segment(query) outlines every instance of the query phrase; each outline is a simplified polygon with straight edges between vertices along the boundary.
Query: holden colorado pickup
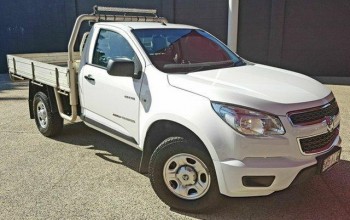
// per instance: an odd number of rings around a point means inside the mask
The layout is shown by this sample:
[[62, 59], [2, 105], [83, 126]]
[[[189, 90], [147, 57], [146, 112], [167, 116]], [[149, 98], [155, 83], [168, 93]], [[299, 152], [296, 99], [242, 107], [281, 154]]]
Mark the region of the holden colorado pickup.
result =
[[[167, 23], [167, 19], [155, 16], [156, 10], [95, 7], [92, 14], [82, 15], [77, 18], [68, 46], [68, 53], [30, 54], [7, 55], [10, 77], [20, 79], [29, 79], [29, 117], [34, 118], [39, 131], [46, 136], [56, 136], [63, 127], [63, 119], [74, 123], [78, 116], [86, 125], [128, 144], [142, 151], [140, 172], [149, 174], [152, 187], [162, 201], [174, 208], [191, 212], [199, 212], [218, 205], [223, 195], [231, 197], [261, 196], [285, 189], [302, 176], [324, 172], [339, 161], [341, 152], [339, 130], [340, 118], [338, 105], [332, 92], [322, 84], [304, 75], [289, 71], [246, 61], [206, 31], [192, 26]], [[78, 34], [83, 21], [89, 21], [92, 26], [90, 32]], [[82, 37], [79, 52], [74, 50], [78, 35]]]

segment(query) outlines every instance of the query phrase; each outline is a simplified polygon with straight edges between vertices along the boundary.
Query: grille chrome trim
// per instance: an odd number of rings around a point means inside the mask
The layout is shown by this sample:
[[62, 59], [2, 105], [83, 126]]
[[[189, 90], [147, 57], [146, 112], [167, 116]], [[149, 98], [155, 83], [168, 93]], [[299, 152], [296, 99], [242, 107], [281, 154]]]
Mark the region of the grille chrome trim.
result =
[[[325, 120], [325, 116], [330, 116], [334, 117], [334, 118], [338, 116], [340, 111], [337, 103], [335, 99], [333, 99], [328, 103], [324, 105], [316, 107], [305, 109], [293, 111], [287, 113], [287, 117], [290, 123], [295, 127], [312, 125], [324, 122]], [[292, 117], [297, 115], [298, 116], [302, 117], [303, 113], [305, 118], [308, 113], [309, 115], [313, 113], [316, 114], [320, 114], [323, 115], [319, 117], [315, 116], [314, 116], [316, 119], [303, 122], [293, 122], [293, 118]], [[335, 111], [335, 114], [330, 115], [322, 112], [329, 107], [335, 108], [336, 109], [331, 109], [328, 111]]]
[[[297, 138], [298, 145], [300, 150], [303, 155], [313, 155], [325, 152], [329, 150], [333, 145], [334, 141], [338, 138], [338, 144], [342, 142], [341, 141], [339, 134], [340, 134], [340, 127], [339, 125], [331, 132], [327, 132], [310, 136], [305, 137]], [[312, 150], [308, 151], [304, 151], [301, 141], [305, 139], [309, 139], [326, 135], [329, 134], [331, 135], [330, 139], [331, 140], [324, 144], [324, 145]]]

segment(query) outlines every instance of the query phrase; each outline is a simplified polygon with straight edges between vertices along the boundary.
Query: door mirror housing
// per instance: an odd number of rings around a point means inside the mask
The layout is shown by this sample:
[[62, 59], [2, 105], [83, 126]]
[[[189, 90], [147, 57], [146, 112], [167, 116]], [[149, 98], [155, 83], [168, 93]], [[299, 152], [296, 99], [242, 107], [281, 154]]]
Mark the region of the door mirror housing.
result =
[[140, 69], [138, 68], [134, 68], [137, 66], [134, 61], [131, 60], [126, 58], [121, 58], [117, 59], [110, 59], [108, 62], [107, 69], [107, 73], [113, 76], [130, 77], [134, 78], [135, 79], [140, 79], [141, 75], [141, 71], [137, 69]]

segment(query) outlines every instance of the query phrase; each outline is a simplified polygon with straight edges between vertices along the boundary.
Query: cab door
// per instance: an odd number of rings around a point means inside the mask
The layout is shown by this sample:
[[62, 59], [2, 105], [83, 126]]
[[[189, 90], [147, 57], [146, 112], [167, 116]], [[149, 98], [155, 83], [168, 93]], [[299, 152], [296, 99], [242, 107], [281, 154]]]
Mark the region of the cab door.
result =
[[139, 96], [142, 79], [135, 79], [131, 77], [119, 76], [112, 76], [107, 73], [107, 65], [109, 60], [121, 58], [136, 61], [141, 65], [139, 58], [135, 51], [127, 39], [125, 33], [106, 29], [100, 29], [96, 38], [95, 43], [89, 63], [81, 69], [80, 80], [82, 89], [81, 96], [83, 120], [89, 124], [102, 130], [136, 144], [138, 143], [139, 133], [138, 129], [139, 125], [139, 111], [140, 103]]

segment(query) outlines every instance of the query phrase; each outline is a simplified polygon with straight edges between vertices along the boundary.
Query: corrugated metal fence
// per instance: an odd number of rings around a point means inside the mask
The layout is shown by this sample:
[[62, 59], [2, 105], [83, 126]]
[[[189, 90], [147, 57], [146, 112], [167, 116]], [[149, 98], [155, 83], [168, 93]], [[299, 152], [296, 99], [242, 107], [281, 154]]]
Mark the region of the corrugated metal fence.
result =
[[[57, 52], [62, 52], [66, 51], [68, 42], [75, 19], [79, 15], [83, 13], [91, 13], [94, 5], [125, 7], [152, 8], [158, 9], [159, 14], [166, 17], [172, 22], [193, 24], [206, 29], [215, 34], [224, 41], [226, 41], [227, 27], [227, 0], [214, 1], [208, 0], [194, 0], [190, 1], [184, 0], [155, 0], [151, 1], [137, 0], [101, 0], [99, 1], [87, 0], [2, 0], [0, 7], [0, 73], [7, 73], [6, 54], [11, 53]], [[206, 13], [209, 9], [212, 13]], [[211, 18], [216, 17], [216, 19]]]
[[[240, 0], [239, 20], [238, 53], [242, 56], [253, 61], [280, 67], [300, 72], [310, 76], [333, 77], [338, 78], [337, 82], [342, 82], [341, 78], [350, 77], [350, 0], [302, 0]], [[326, 79], [325, 82], [330, 81]]]
[[[238, 53], [249, 60], [294, 70], [313, 76], [350, 77], [350, 0], [345, 0], [241, 0], [239, 11]], [[151, 1], [137, 0], [33, 0], [2, 0], [0, 6], [0, 73], [7, 71], [5, 55], [9, 53], [54, 52], [62, 52], [66, 50], [71, 31], [76, 17], [83, 13], [90, 13], [93, 5], [148, 8], [156, 8], [161, 16], [165, 16], [171, 22], [191, 24], [207, 30], [226, 43], [227, 38], [228, 0], [155, 0]]]

